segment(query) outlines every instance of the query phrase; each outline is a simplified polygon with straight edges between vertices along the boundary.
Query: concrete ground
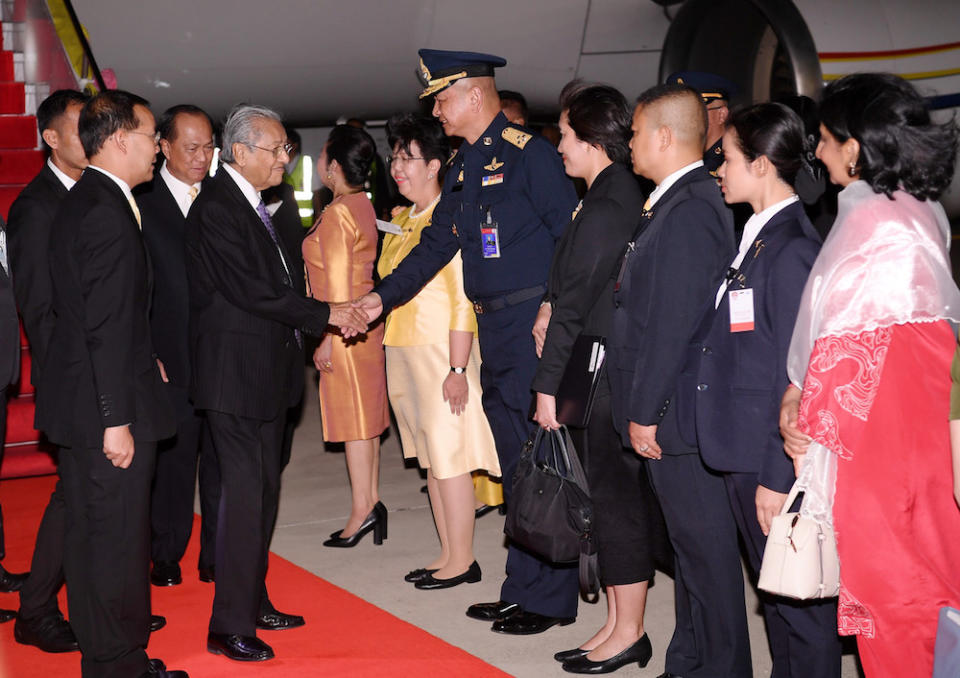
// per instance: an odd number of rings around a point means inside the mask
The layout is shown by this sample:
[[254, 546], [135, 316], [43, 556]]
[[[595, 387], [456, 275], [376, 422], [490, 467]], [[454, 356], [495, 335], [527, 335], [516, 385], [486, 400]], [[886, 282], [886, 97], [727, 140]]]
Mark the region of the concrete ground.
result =
[[[419, 491], [424, 482], [416, 467], [405, 466], [396, 432], [392, 430], [382, 445], [380, 497], [389, 510], [389, 538], [377, 548], [368, 535], [354, 549], [334, 549], [321, 546], [330, 533], [343, 527], [349, 511], [349, 488], [343, 453], [324, 451], [313, 369], [307, 369], [307, 398], [302, 422], [296, 433], [291, 462], [284, 474], [278, 522], [272, 546], [275, 553], [410, 623], [518, 677], [541, 678], [568, 676], [552, 658], [554, 652], [575, 647], [592, 635], [604, 622], [606, 611], [604, 599], [597, 604], [581, 603], [577, 623], [532, 636], [507, 636], [490, 632], [489, 625], [466, 617], [464, 611], [473, 602], [497, 600], [504, 575], [503, 518], [495, 511], [477, 521], [475, 551], [483, 572], [482, 582], [436, 591], [420, 591], [402, 580], [404, 574], [430, 560], [439, 548], [426, 495]], [[653, 658], [643, 671], [634, 665], [617, 671], [617, 675], [657, 677], [663, 670], [664, 652], [674, 629], [673, 581], [658, 572], [654, 588], [650, 589], [645, 624], [654, 648]], [[756, 597], [748, 585], [747, 602], [754, 670], [756, 677], [770, 676], [771, 664]], [[844, 656], [842, 678], [860, 676], [852, 649]], [[273, 599], [281, 611], [297, 612], [297, 600]]]

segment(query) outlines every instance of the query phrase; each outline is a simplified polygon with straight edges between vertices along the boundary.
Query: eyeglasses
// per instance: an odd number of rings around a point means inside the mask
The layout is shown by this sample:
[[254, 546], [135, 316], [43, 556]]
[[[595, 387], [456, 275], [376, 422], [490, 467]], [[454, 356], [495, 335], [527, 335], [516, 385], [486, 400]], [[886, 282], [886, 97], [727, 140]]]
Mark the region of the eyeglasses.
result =
[[422, 157], [414, 157], [403, 155], [391, 155], [388, 160], [392, 163], [405, 164], [415, 160], [426, 160]]
[[141, 132], [136, 130], [127, 130], [128, 132], [145, 136], [152, 138], [155, 144], [159, 142], [161, 135], [159, 131], [152, 133]]
[[249, 147], [267, 151], [273, 155], [274, 159], [278, 158], [281, 152], [285, 153], [289, 156], [295, 147], [294, 144], [286, 143], [273, 148], [267, 148], [258, 146], [254, 144], [245, 144]]

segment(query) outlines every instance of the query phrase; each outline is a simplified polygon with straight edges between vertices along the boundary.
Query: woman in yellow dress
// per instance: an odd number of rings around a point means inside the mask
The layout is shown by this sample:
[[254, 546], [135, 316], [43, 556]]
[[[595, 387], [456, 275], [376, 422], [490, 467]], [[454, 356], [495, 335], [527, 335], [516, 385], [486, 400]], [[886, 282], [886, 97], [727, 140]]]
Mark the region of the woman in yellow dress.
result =
[[[481, 570], [473, 555], [474, 493], [471, 471], [482, 470], [499, 477], [500, 469], [492, 435], [481, 407], [479, 347], [476, 338], [476, 317], [463, 289], [462, 264], [459, 252], [412, 300], [396, 308], [387, 316], [385, 337], [388, 393], [397, 421], [405, 457], [416, 459], [427, 470], [428, 490], [442, 552], [427, 565], [412, 571], [404, 578], [420, 589], [436, 589], [480, 581]], [[382, 278], [388, 275], [419, 242], [422, 230], [428, 226], [441, 194], [439, 174], [449, 154], [449, 145], [439, 121], [408, 114], [395, 117], [388, 123], [387, 132], [392, 151], [391, 173], [401, 194], [414, 204], [393, 218], [401, 233], [385, 235], [377, 270]]]
[[[334, 442], [344, 442], [352, 495], [351, 513], [344, 528], [333, 533], [323, 545], [334, 547], [352, 547], [368, 532], [372, 531], [375, 545], [387, 537], [387, 510], [379, 500], [379, 437], [390, 424], [386, 392], [382, 325], [374, 325], [366, 334], [347, 340], [331, 333], [326, 334], [314, 354], [314, 363], [320, 374], [319, 393], [324, 440]], [[365, 131], [344, 124], [334, 128], [318, 161], [318, 175], [335, 196], [304, 240], [302, 248], [310, 292], [315, 298], [348, 301], [369, 291], [374, 286], [372, 277], [378, 241], [374, 208], [362, 189], [375, 151], [375, 143]]]

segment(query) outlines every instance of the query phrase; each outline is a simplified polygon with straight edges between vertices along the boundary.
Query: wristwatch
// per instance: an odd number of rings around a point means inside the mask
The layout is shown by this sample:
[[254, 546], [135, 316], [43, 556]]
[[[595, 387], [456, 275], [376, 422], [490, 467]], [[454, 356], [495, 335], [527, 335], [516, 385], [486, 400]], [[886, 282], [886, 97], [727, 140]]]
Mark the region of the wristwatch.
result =
[[464, 374], [466, 370], [466, 367], [455, 367], [451, 366], [450, 371], [453, 373], [460, 374]]

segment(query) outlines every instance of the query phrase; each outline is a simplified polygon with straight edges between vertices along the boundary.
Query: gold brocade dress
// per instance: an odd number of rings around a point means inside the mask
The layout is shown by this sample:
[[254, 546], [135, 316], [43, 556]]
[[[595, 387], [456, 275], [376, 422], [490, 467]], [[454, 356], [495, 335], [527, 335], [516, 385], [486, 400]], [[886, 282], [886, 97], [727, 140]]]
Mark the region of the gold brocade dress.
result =
[[[473, 309], [463, 290], [462, 260], [459, 253], [410, 301], [393, 309], [387, 318], [385, 337], [388, 391], [400, 433], [404, 456], [417, 459], [422, 468], [430, 468], [437, 479], [450, 478], [476, 470], [484, 470], [492, 476], [500, 476], [501, 472], [493, 438], [481, 404], [479, 347], [475, 337], [466, 372], [469, 390], [466, 410], [459, 416], [451, 413], [449, 404], [443, 400], [442, 385], [450, 370], [449, 353], [449, 330], [457, 330], [476, 333], [477, 325]], [[433, 207], [414, 217], [409, 207], [392, 220], [403, 229], [400, 235], [386, 234], [377, 269], [381, 277], [388, 275], [419, 242], [422, 230], [429, 224]]]
[[[334, 442], [372, 439], [380, 435], [390, 424], [386, 391], [384, 350], [382, 344], [384, 329], [382, 324], [377, 324], [364, 335], [348, 340], [334, 334], [332, 340], [332, 373], [320, 375], [319, 394], [324, 440]], [[328, 206], [317, 223], [304, 239], [302, 249], [309, 290], [314, 298], [331, 302], [347, 301], [369, 292], [373, 286], [372, 276], [378, 240], [375, 214], [372, 204], [363, 192], [341, 196]]]

